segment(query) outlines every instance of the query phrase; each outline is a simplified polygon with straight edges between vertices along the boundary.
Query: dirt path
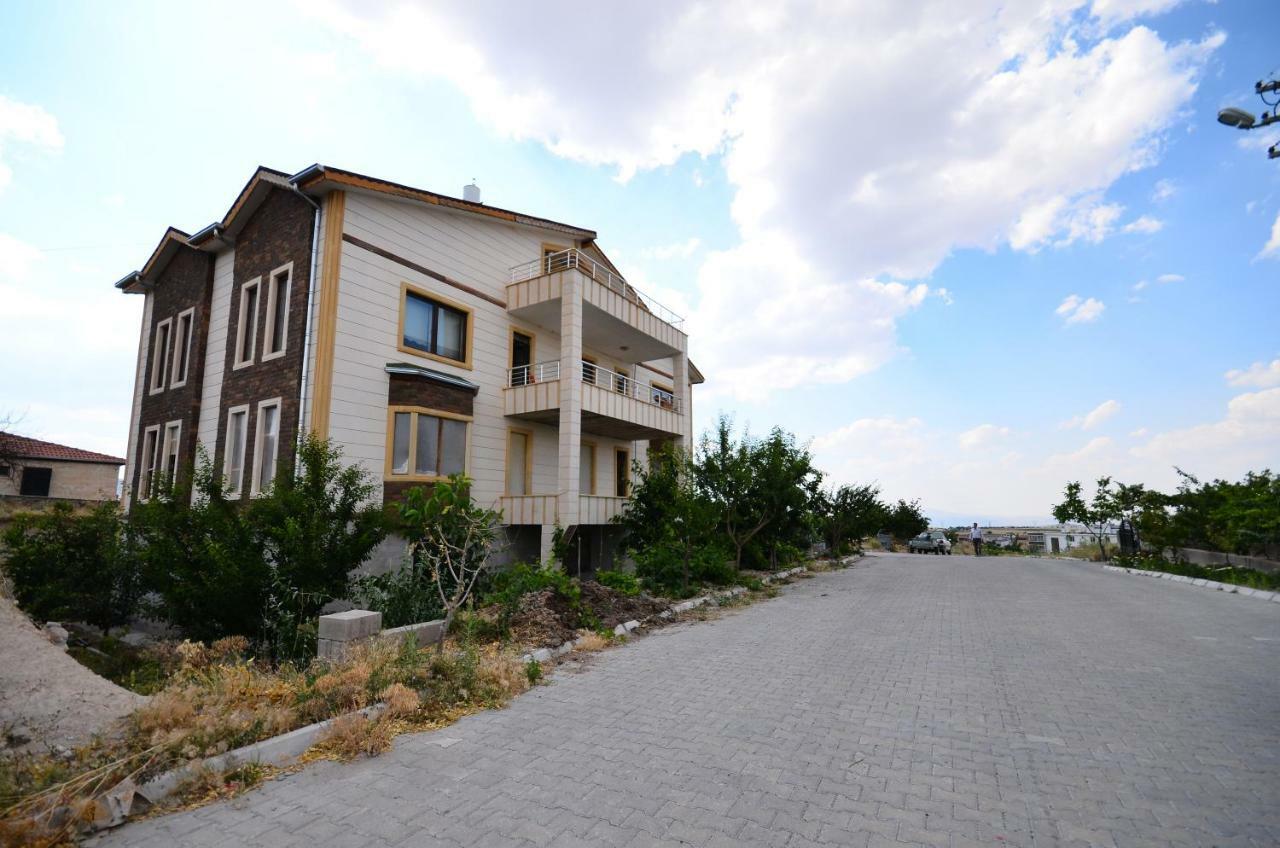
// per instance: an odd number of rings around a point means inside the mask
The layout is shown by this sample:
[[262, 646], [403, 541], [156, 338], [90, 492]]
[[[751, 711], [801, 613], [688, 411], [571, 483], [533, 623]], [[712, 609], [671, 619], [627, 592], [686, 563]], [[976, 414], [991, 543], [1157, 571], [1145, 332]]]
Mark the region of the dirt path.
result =
[[26, 728], [33, 739], [28, 748], [57, 744], [68, 746], [84, 741], [145, 701], [143, 697], [130, 692], [93, 673], [55, 645], [16, 608], [11, 599], [0, 597], [0, 737], [16, 726]]

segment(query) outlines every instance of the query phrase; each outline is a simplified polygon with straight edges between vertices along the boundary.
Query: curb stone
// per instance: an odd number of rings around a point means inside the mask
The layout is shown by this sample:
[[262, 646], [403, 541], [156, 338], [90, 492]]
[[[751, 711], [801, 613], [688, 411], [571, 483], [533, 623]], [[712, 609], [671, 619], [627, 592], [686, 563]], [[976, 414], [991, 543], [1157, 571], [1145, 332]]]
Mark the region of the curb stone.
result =
[[1164, 580], [1221, 591], [1230, 594], [1236, 594], [1257, 598], [1261, 600], [1280, 603], [1280, 592], [1255, 589], [1248, 587], [1214, 581], [1203, 578], [1193, 578], [1189, 576], [1142, 570], [1110, 565], [1102, 565], [1103, 570], [1113, 572]]

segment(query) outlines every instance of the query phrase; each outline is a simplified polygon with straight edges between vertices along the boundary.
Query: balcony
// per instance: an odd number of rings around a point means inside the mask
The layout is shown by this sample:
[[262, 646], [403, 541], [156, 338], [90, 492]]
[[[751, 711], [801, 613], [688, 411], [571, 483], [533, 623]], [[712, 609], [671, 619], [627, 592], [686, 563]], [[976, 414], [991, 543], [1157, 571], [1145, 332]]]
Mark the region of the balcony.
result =
[[[649, 440], [681, 435], [684, 431], [679, 401], [671, 393], [638, 382], [627, 376], [584, 361], [574, 378], [582, 380], [582, 432], [624, 440]], [[549, 424], [558, 424], [562, 381], [559, 360], [511, 368], [504, 396], [504, 412], [507, 416]]]
[[[498, 508], [502, 513], [504, 525], [551, 525], [559, 523], [558, 499], [556, 495], [504, 495], [499, 499]], [[595, 525], [608, 524], [614, 516], [621, 514], [628, 499], [623, 497], [588, 495], [579, 495], [579, 525]]]
[[610, 356], [625, 362], [641, 362], [668, 357], [685, 349], [684, 319], [640, 292], [613, 271], [575, 248], [547, 255], [539, 260], [512, 267], [507, 288], [508, 312], [557, 333], [561, 332], [561, 292], [566, 276], [576, 274], [582, 279], [583, 316], [582, 329], [584, 347], [608, 352]]

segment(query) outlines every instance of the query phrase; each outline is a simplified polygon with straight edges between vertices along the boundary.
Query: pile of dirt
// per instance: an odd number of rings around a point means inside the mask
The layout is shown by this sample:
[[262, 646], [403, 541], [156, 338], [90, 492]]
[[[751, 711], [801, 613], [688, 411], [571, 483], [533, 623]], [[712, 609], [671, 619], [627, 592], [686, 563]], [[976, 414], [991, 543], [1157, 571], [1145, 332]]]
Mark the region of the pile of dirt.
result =
[[[577, 630], [583, 621], [597, 621], [599, 626], [611, 630], [619, 624], [634, 620], [642, 620], [666, 608], [667, 603], [645, 595], [629, 596], [593, 581], [584, 581], [581, 585], [581, 601], [577, 609], [551, 587], [524, 595], [509, 622], [511, 637], [514, 643], [536, 647], [555, 647], [574, 638]], [[497, 608], [484, 612], [497, 615]]]

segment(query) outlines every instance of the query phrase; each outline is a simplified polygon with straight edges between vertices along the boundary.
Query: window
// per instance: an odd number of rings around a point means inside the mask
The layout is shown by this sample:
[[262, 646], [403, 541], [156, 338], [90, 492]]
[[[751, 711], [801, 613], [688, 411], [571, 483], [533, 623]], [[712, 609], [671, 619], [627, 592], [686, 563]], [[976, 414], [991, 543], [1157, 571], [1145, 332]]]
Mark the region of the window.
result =
[[249, 410], [248, 405], [229, 409], [226, 435], [224, 447], [223, 473], [226, 483], [226, 491], [229, 496], [237, 496], [242, 492], [244, 460], [246, 446], [247, 424]]
[[400, 350], [470, 367], [469, 310], [409, 287], [406, 283], [402, 290]]
[[628, 449], [616, 448], [615, 453], [615, 494], [619, 497], [627, 497], [629, 493], [630, 458]]
[[153, 394], [163, 391], [165, 383], [165, 376], [168, 369], [169, 357], [169, 342], [172, 319], [165, 319], [157, 324], [153, 345], [150, 392]]
[[48, 497], [50, 492], [52, 469], [48, 468], [25, 466], [22, 470], [20, 490], [20, 495], [38, 497]]
[[160, 425], [153, 425], [144, 430], [143, 448], [141, 456], [141, 469], [139, 479], [138, 499], [144, 501], [151, 497], [153, 482], [158, 460], [160, 443]]
[[511, 495], [526, 495], [531, 493], [532, 475], [532, 434], [526, 431], [509, 430], [506, 470], [506, 494]]
[[465, 472], [467, 463], [469, 417], [411, 407], [393, 407], [389, 409], [387, 460], [387, 476], [391, 479], [423, 480], [430, 481]]
[[0, 463], [0, 477], [12, 477], [12, 466], [6, 463]]
[[237, 325], [234, 368], [244, 367], [252, 364], [256, 354], [256, 339], [258, 324], [258, 300], [261, 278], [255, 278], [241, 287]]
[[568, 253], [569, 247], [545, 243], [541, 246], [545, 273], [552, 273], [565, 270], [576, 263], [576, 255]]
[[177, 475], [180, 451], [181, 421], [172, 421], [165, 424], [160, 454], [161, 458], [161, 483], [166, 489], [171, 488]]
[[511, 338], [510, 369], [511, 367], [509, 385], [513, 387], [526, 385], [531, 382], [530, 367], [532, 363], [534, 341], [532, 336], [513, 329]]
[[650, 387], [650, 398], [652, 403], [667, 409], [674, 409], [674, 397], [672, 389], [657, 383], [653, 383]]
[[595, 483], [596, 477], [596, 444], [584, 440], [580, 447], [579, 489], [580, 494], [592, 495], [596, 494], [596, 487]]
[[174, 388], [186, 385], [189, 367], [191, 338], [194, 316], [194, 308], [183, 311], [178, 315], [176, 327], [174, 334], [173, 370], [169, 387]]
[[279, 456], [279, 439], [281, 398], [259, 402], [258, 409], [251, 494], [256, 495], [269, 491], [275, 478]]
[[277, 358], [284, 355], [287, 342], [289, 305], [292, 269], [291, 263], [271, 273], [267, 297], [267, 321], [265, 335], [263, 360]]

